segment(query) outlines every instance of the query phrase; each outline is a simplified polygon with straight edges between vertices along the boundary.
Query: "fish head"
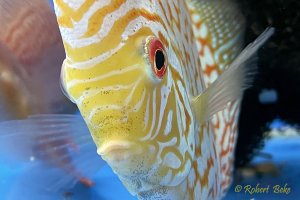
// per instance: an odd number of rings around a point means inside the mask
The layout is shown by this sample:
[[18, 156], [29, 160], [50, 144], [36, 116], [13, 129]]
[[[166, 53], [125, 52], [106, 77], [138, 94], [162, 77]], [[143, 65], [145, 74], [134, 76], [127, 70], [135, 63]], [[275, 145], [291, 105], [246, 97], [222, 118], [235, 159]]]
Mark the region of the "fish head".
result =
[[[90, 131], [97, 148], [97, 152], [111, 167], [132, 194], [136, 194], [159, 186], [176, 186], [185, 179], [191, 167], [195, 149], [194, 134], [194, 125], [188, 93], [185, 88], [181, 68], [189, 62], [185, 57], [186, 52], [179, 49], [186, 45], [186, 34], [193, 34], [187, 30], [183, 33], [178, 33], [177, 38], [167, 33], [171, 30], [168, 24], [176, 23], [160, 17], [166, 14], [164, 10], [169, 1], [136, 1], [132, 0], [124, 1], [86, 1], [82, 3], [70, 0], [68, 4], [58, 1], [54, 1], [58, 20], [66, 52], [66, 58], [63, 65], [61, 75], [63, 91], [78, 107]], [[178, 6], [185, 6], [184, 2], [178, 0]]]

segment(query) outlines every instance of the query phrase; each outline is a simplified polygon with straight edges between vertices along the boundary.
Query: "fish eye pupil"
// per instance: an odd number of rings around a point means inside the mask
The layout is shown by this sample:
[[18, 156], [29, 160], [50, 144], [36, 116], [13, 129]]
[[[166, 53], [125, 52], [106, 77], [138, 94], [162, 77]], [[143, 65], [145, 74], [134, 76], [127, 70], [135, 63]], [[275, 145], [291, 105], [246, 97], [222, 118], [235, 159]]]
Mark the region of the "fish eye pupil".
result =
[[157, 50], [155, 54], [155, 63], [157, 70], [160, 70], [164, 67], [165, 63], [165, 57], [163, 52], [161, 51], [163, 50]]
[[148, 64], [150, 64], [149, 67], [151, 67], [152, 71], [157, 78], [162, 79], [164, 75], [166, 72], [168, 60], [168, 58], [163, 44], [158, 38], [150, 36], [150, 37], [147, 38], [145, 44], [145, 52], [147, 56]]

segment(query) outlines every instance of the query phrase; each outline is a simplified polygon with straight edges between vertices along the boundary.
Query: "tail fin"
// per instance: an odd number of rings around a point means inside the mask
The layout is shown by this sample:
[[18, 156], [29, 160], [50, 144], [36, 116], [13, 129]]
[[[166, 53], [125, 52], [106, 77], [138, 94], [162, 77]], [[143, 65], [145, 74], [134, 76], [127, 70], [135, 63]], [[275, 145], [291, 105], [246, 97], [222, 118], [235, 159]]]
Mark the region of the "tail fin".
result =
[[83, 120], [80, 116], [74, 115], [35, 115], [28, 118], [29, 119], [3, 122], [0, 123], [0, 164], [12, 167], [22, 165], [28, 168], [23, 174], [19, 181], [23, 184], [27, 181], [32, 188], [27, 188], [34, 192], [27, 195], [39, 195], [45, 192], [59, 193], [67, 191], [73, 187], [78, 181], [87, 186], [93, 186], [92, 179], [95, 173], [100, 169], [104, 162], [97, 154], [95, 145]]

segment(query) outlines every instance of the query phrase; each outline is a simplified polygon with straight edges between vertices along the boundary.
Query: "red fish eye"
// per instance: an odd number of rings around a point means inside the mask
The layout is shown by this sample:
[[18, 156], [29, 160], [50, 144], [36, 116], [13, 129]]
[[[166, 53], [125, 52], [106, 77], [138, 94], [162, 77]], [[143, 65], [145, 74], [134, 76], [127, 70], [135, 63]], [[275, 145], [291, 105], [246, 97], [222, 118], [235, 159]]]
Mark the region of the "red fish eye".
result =
[[148, 58], [153, 70], [155, 74], [158, 78], [162, 78], [166, 71], [167, 61], [167, 59], [164, 47], [162, 43], [159, 39], [155, 38], [151, 38], [147, 43], [148, 47]]

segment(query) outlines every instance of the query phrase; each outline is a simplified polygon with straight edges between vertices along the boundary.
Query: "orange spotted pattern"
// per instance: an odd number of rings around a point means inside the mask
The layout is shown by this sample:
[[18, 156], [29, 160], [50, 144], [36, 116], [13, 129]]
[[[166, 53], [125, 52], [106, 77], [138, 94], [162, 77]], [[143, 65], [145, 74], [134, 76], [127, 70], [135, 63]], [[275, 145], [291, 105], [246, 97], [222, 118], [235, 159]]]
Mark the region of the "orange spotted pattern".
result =
[[[208, 1], [190, 2], [189, 7], [193, 21], [195, 34], [197, 40], [202, 69], [206, 86], [209, 86], [224, 70], [231, 63], [241, 50], [242, 46], [242, 39], [244, 27], [244, 19], [238, 11], [238, 8], [230, 1]], [[237, 126], [239, 110], [239, 100], [230, 104], [228, 108], [214, 116], [211, 122], [211, 129], [214, 134], [214, 138], [217, 155], [220, 163], [220, 177], [216, 179], [220, 184], [221, 192], [223, 196], [231, 183], [234, 158], [234, 152], [237, 135]], [[211, 191], [212, 197], [213, 199], [215, 191]]]

